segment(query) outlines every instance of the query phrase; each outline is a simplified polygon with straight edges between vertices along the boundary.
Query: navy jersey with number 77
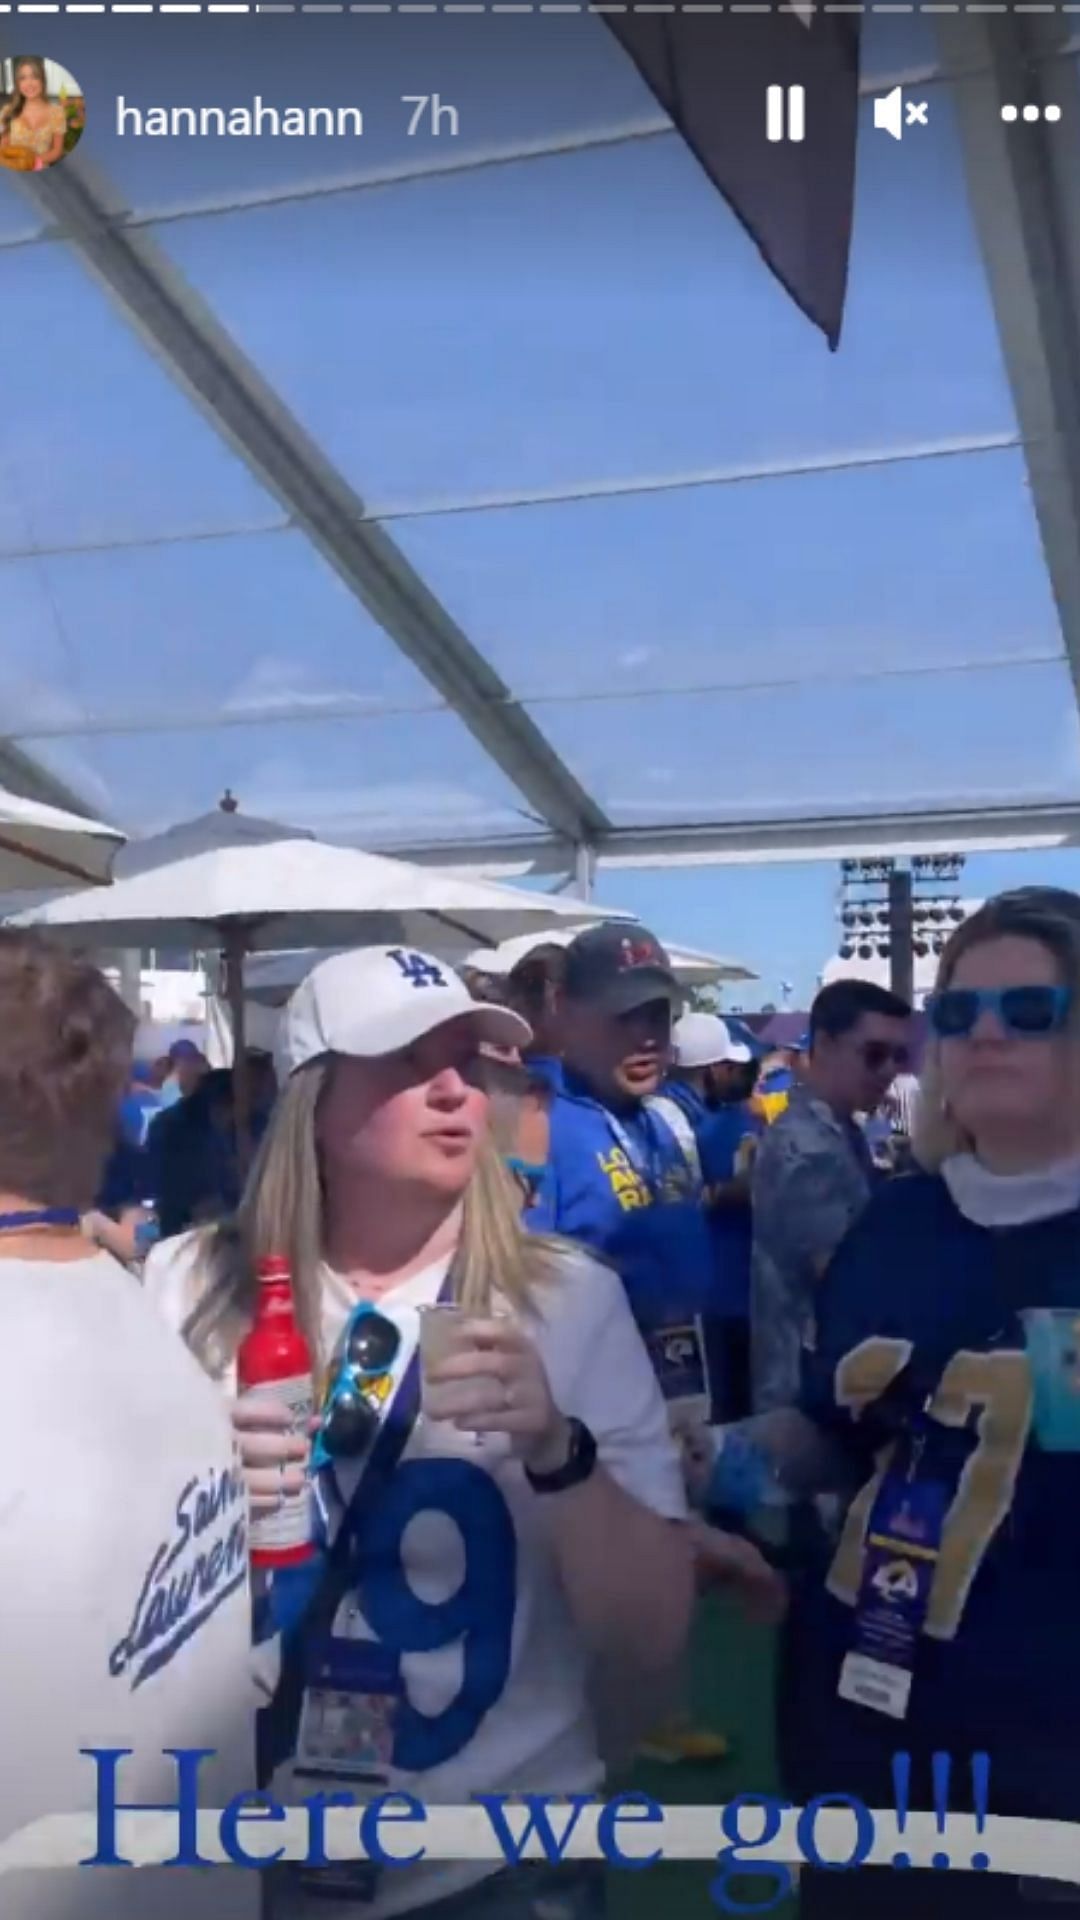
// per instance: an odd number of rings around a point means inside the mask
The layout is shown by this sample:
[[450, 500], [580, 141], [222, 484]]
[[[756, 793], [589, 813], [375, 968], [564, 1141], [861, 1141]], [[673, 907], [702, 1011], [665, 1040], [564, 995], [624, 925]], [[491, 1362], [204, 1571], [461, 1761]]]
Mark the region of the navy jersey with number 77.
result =
[[[1033, 1425], [1031, 1378], [1021, 1314], [1028, 1307], [1080, 1308], [1080, 1212], [992, 1233], [961, 1216], [941, 1178], [919, 1175], [893, 1182], [876, 1196], [839, 1250], [820, 1290], [814, 1350], [805, 1356], [804, 1409], [849, 1451], [857, 1485], [839, 1542], [800, 1584], [791, 1622], [784, 1713], [789, 1785], [806, 1790], [861, 1792], [871, 1805], [891, 1804], [891, 1754], [903, 1749], [914, 1756], [913, 1804], [931, 1805], [929, 1754], [947, 1750], [959, 1761], [977, 1750], [991, 1754], [990, 1809], [1030, 1817], [1080, 1819], [1080, 1633], [1076, 1619], [1080, 1567], [1080, 1454], [1041, 1448]], [[841, 1670], [857, 1639], [857, 1602], [866, 1603], [867, 1527], [889, 1461], [932, 1481], [945, 1506], [928, 1602], [918, 1630], [907, 1710], [901, 1719], [837, 1696]]]

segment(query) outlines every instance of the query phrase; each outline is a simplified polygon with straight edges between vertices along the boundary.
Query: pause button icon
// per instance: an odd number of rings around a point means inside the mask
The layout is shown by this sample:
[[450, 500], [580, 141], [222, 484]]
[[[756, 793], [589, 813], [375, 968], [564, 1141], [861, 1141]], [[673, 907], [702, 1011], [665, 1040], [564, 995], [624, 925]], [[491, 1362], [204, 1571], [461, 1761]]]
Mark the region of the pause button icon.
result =
[[793, 141], [800, 142], [805, 139], [805, 87], [769, 85], [766, 90], [766, 134], [769, 142]]

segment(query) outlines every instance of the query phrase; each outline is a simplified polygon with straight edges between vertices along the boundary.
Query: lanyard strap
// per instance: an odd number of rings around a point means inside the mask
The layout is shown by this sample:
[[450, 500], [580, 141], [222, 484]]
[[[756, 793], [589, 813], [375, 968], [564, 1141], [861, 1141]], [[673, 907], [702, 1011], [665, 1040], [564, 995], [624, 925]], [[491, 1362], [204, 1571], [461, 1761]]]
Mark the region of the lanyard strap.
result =
[[648, 1142], [644, 1157], [640, 1146], [635, 1142], [619, 1117], [592, 1092], [587, 1082], [564, 1068], [563, 1087], [574, 1100], [598, 1113], [615, 1143], [624, 1155], [629, 1165], [646, 1186], [654, 1200], [659, 1197], [662, 1184], [661, 1155], [653, 1122], [646, 1103], [639, 1103], [639, 1111], [642, 1117]]
[[635, 1172], [647, 1187], [654, 1201], [658, 1198], [662, 1184], [659, 1147], [656, 1139], [653, 1120], [646, 1106], [642, 1105], [640, 1110], [648, 1141], [645, 1158], [618, 1116], [605, 1107], [601, 1109], [612, 1136]]
[[49, 1208], [0, 1214], [0, 1232], [16, 1232], [30, 1228], [45, 1227], [73, 1227], [79, 1225], [81, 1217], [77, 1209]]
[[[273, 1699], [257, 1714], [257, 1775], [260, 1787], [267, 1788], [277, 1768], [294, 1753], [305, 1684], [304, 1646], [311, 1634], [331, 1633], [338, 1608], [353, 1583], [354, 1551], [364, 1522], [388, 1486], [413, 1432], [420, 1407], [420, 1353], [418, 1341], [397, 1391], [392, 1400], [330, 1544], [317, 1566], [306, 1607], [282, 1639], [280, 1678]], [[450, 1296], [449, 1272], [438, 1294], [440, 1304]]]

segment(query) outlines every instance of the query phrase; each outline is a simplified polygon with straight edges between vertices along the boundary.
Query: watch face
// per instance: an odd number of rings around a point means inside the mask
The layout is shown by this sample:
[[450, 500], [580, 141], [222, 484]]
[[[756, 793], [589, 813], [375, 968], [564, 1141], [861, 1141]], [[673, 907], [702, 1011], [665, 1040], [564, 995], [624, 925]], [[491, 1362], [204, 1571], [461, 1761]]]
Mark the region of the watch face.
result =
[[527, 1477], [536, 1491], [562, 1491], [583, 1481], [589, 1476], [595, 1463], [597, 1451], [595, 1439], [584, 1423], [574, 1417], [568, 1421], [569, 1431], [569, 1451], [565, 1463], [559, 1468], [541, 1474], [527, 1472]]

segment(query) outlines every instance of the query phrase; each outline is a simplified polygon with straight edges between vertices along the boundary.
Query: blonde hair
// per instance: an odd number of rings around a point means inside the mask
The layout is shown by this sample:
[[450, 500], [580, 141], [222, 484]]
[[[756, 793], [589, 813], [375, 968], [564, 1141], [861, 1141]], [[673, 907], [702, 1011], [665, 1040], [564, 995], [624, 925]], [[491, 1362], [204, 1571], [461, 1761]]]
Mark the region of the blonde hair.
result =
[[[191, 1351], [209, 1373], [219, 1378], [226, 1371], [253, 1319], [257, 1287], [256, 1263], [274, 1254], [289, 1259], [298, 1323], [320, 1368], [326, 1362], [322, 1338], [323, 1186], [317, 1146], [316, 1115], [333, 1063], [325, 1057], [296, 1070], [283, 1088], [234, 1220], [211, 1227], [202, 1236], [199, 1259], [200, 1293], [182, 1331]], [[489, 1313], [498, 1297], [520, 1312], [530, 1311], [536, 1287], [553, 1278], [566, 1246], [553, 1238], [527, 1234], [520, 1222], [520, 1197], [492, 1138], [485, 1137], [464, 1199], [462, 1229], [451, 1267], [451, 1297], [479, 1316]]]
[[[1073, 993], [1068, 1028], [1075, 1052], [1077, 1119], [1080, 1126], [1080, 896], [1064, 889], [1035, 887], [1008, 892], [990, 899], [954, 932], [941, 955], [935, 987], [938, 992], [949, 986], [962, 955], [1002, 937], [1020, 937], [1038, 942], [1056, 959], [1063, 985]], [[940, 1044], [931, 1033], [928, 1040], [912, 1131], [912, 1148], [916, 1159], [927, 1171], [937, 1171], [951, 1156], [971, 1150], [973, 1144], [948, 1107], [942, 1084]]]

